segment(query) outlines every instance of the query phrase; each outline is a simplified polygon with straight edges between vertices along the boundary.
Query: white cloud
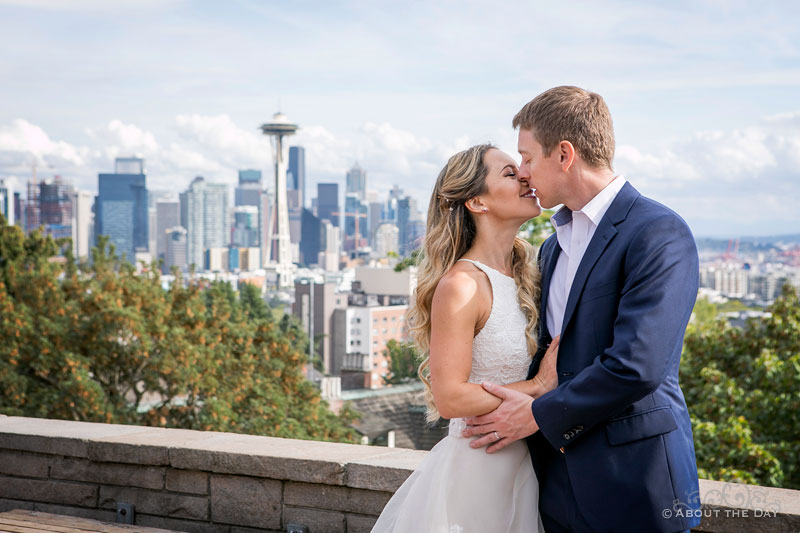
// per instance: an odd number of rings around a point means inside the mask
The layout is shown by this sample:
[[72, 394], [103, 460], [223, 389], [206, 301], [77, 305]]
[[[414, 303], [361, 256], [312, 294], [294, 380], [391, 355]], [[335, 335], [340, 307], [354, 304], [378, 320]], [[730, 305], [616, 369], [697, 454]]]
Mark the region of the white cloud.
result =
[[132, 124], [126, 124], [116, 119], [109, 122], [107, 129], [109, 137], [113, 144], [124, 150], [128, 150], [139, 151], [150, 154], [157, 153], [159, 147], [154, 135], [151, 132], [143, 130], [137, 126]]
[[269, 145], [264, 136], [254, 130], [246, 130], [236, 125], [228, 114], [210, 115], [192, 114], [190, 115], [179, 115], [175, 118], [178, 132], [185, 141], [196, 145], [211, 157], [225, 162], [230, 166], [242, 168], [247, 167], [260, 167], [269, 161]]
[[[747, 232], [746, 222], [751, 222], [751, 233], [762, 232], [771, 225], [775, 233], [796, 232], [800, 225], [798, 202], [800, 198], [800, 113], [787, 113], [763, 119], [758, 125], [735, 129], [699, 132], [685, 139], [666, 144], [647, 152], [630, 145], [619, 146], [615, 160], [615, 170], [626, 175], [642, 192], [672, 207], [684, 216], [698, 234], [722, 233], [726, 227]], [[760, 214], [769, 212], [769, 218]], [[760, 226], [752, 227], [753, 221]]]

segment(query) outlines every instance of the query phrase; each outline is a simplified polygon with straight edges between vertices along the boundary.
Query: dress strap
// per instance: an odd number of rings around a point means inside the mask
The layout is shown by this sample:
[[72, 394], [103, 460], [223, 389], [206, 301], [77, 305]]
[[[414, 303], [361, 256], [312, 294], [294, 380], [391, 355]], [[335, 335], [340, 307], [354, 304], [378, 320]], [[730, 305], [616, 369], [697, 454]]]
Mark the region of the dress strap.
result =
[[493, 283], [497, 280], [502, 280], [507, 281], [509, 280], [514, 281], [514, 278], [506, 275], [501, 272], [478, 261], [465, 258], [461, 258], [456, 261], [463, 261], [468, 262], [474, 265], [486, 274]]
[[465, 258], [461, 258], [456, 261], [462, 261], [467, 262], [472, 264], [485, 273], [492, 283], [493, 279], [494, 270], [478, 261]]

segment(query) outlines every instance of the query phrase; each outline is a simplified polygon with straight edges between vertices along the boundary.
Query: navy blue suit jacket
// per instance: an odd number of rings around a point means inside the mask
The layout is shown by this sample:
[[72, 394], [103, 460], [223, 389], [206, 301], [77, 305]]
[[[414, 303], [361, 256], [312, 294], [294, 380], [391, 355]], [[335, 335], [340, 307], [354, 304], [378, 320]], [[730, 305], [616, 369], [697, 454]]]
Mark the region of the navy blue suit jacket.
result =
[[[698, 481], [690, 419], [677, 377], [685, 329], [695, 302], [698, 285], [698, 256], [693, 236], [684, 221], [668, 208], [640, 195], [629, 182], [620, 191], [599, 224], [577, 270], [566, 305], [557, 364], [559, 386], [533, 402], [532, 411], [541, 430], [527, 439], [542, 495], [556, 476], [568, 476], [580, 514], [598, 531], [683, 531], [700, 523], [690, 512], [675, 512], [675, 506], [692, 511], [699, 508]], [[554, 234], [541, 246], [539, 258], [542, 275], [542, 295], [540, 319], [540, 348], [531, 365], [530, 376], [535, 374], [550, 339], [545, 322], [550, 281], [561, 249]], [[562, 453], [564, 461], [552, 460]], [[673, 511], [667, 519], [665, 509]]]

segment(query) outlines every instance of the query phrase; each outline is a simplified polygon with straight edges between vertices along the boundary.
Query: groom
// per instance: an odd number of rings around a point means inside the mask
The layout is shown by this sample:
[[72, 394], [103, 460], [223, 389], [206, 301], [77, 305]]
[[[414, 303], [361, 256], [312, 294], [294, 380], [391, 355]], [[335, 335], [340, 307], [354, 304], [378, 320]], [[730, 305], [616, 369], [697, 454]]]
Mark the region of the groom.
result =
[[516, 440], [526, 437], [540, 485], [539, 509], [547, 533], [574, 531], [627, 531], [678, 532], [699, 525], [698, 482], [690, 419], [677, 378], [683, 339], [698, 287], [698, 258], [693, 236], [684, 221], [673, 211], [641, 195], [624, 177], [613, 174], [614, 137], [611, 116], [601, 96], [576, 87], [550, 88], [523, 107], [512, 121], [519, 130], [518, 149], [522, 157], [518, 177], [529, 180], [544, 208], [564, 205], [551, 219], [557, 231], [542, 246], [538, 257], [542, 274], [539, 351], [533, 360], [528, 377], [535, 375], [549, 341], [560, 334], [557, 388], [537, 399], [488, 383], [484, 388], [504, 401], [494, 412], [469, 420], [464, 437], [477, 437], [471, 444], [475, 449], [489, 444], [488, 453], [496, 452]]

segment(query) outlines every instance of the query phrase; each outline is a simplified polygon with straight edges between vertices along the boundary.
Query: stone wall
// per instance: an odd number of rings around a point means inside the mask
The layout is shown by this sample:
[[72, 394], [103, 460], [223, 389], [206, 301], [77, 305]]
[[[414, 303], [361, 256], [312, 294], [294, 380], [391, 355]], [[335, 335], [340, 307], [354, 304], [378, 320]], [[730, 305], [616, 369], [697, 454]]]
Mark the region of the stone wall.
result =
[[[285, 531], [288, 523], [307, 525], [310, 533], [369, 531], [385, 503], [427, 452], [221, 433], [0, 416], [0, 510], [25, 509], [114, 521], [117, 502], [135, 505], [135, 524], [183, 531], [218, 532]], [[800, 491], [701, 481], [701, 494], [705, 516], [701, 531], [800, 531]]]

